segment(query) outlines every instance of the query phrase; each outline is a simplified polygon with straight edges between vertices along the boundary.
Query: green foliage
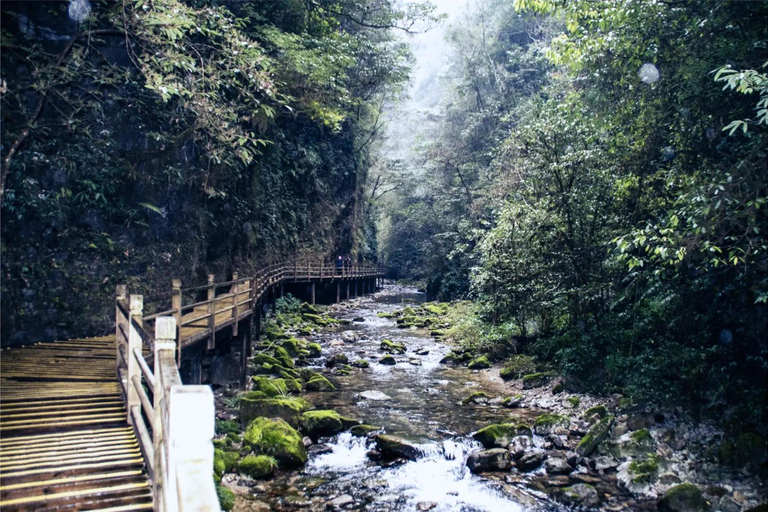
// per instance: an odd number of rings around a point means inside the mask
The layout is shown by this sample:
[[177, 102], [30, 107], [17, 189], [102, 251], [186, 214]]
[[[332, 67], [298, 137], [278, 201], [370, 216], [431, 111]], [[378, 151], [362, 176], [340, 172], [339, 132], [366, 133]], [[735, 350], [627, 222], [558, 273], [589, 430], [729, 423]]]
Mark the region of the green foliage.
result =
[[275, 305], [275, 310], [277, 314], [296, 314], [300, 313], [301, 307], [301, 301], [289, 293], [281, 297], [276, 300]]

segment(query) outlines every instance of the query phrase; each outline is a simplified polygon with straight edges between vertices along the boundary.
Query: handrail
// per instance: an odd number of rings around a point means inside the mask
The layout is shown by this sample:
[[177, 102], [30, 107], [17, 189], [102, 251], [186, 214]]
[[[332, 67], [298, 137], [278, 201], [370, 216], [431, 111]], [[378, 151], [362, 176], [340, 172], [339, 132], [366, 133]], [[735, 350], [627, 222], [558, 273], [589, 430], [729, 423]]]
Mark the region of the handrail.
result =
[[[116, 301], [116, 373], [127, 404], [127, 419], [136, 434], [153, 486], [154, 510], [171, 512], [189, 510], [221, 510], [211, 475], [213, 471], [213, 444], [215, 410], [212, 391], [208, 386], [182, 385], [178, 370], [181, 359], [181, 327], [204, 321], [208, 331], [208, 349], [215, 349], [215, 332], [222, 327], [231, 325], [233, 336], [237, 335], [239, 321], [256, 311], [260, 300], [273, 287], [284, 282], [332, 279], [346, 282], [349, 297], [349, 279], [383, 277], [385, 269], [378, 265], [345, 265], [337, 268], [335, 262], [294, 261], [286, 263], [270, 263], [248, 277], [239, 278], [236, 272], [230, 281], [216, 283], [213, 275], [209, 275], [205, 285], [182, 289], [180, 280], [174, 278], [171, 292], [153, 295], [153, 311], [163, 311], [143, 316], [145, 301], [142, 295], [128, 295], [126, 285], [118, 285]], [[207, 299], [183, 305], [184, 295], [196, 299], [192, 293], [205, 291]], [[150, 366], [144, 358], [142, 349], [146, 344], [154, 356]], [[158, 300], [171, 300], [170, 309], [158, 307]], [[196, 312], [193, 318], [182, 318], [186, 312]], [[231, 287], [222, 293], [216, 292], [225, 287]]]

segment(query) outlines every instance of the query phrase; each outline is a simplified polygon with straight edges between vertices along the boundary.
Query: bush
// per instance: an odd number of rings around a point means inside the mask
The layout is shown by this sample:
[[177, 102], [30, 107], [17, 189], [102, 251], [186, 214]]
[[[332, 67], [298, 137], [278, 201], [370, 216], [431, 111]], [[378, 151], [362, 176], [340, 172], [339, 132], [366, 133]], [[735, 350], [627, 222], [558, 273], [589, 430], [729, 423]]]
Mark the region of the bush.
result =
[[301, 301], [289, 293], [281, 297], [276, 300], [275, 305], [275, 310], [277, 314], [285, 315], [288, 314], [296, 314], [300, 313]]
[[523, 375], [532, 374], [536, 372], [536, 364], [530, 356], [524, 355], [515, 355], [508, 359], [505, 363], [503, 368], [500, 373], [501, 377], [506, 380], [517, 379], [522, 378]]

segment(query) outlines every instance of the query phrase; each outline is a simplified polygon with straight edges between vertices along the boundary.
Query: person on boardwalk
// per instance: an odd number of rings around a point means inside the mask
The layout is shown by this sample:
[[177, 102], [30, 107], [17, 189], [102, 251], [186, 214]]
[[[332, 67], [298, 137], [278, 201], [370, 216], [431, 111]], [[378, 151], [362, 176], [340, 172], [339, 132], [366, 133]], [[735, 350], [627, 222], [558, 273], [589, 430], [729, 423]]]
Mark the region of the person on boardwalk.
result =
[[341, 276], [342, 272], [344, 264], [344, 258], [340, 255], [339, 255], [336, 260], [336, 266], [337, 274]]

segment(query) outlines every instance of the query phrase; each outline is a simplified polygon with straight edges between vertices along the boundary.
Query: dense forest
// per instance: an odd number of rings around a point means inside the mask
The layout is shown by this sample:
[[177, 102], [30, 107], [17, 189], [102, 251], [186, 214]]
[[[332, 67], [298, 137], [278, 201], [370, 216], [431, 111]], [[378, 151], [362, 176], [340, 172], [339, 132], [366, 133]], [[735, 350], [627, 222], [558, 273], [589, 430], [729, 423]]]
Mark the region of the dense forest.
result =
[[422, 279], [429, 293], [441, 300], [470, 298], [478, 300], [469, 346], [495, 355], [550, 363], [584, 389], [625, 393], [638, 399], [690, 405], [699, 410], [728, 410], [727, 420], [764, 425], [768, 347], [767, 147], [768, 101], [766, 3], [720, 1], [674, 2], [625, 1], [489, 0], [475, 3], [449, 30], [447, 40], [453, 49], [449, 67], [435, 80], [445, 92], [433, 107], [420, 114], [423, 121], [411, 162], [391, 161], [389, 181], [399, 183], [399, 192], [382, 197], [382, 251], [394, 275]]
[[364, 193], [371, 147], [380, 132], [380, 109], [401, 92], [410, 64], [407, 44], [395, 40], [392, 31], [426, 30], [436, 19], [432, 7], [417, 5], [400, 11], [389, 1], [310, 2], [292, 1], [241, 2], [156, 0], [121, 2], [2, 2], [2, 335], [3, 345], [30, 338], [45, 339], [106, 332], [111, 328], [115, 285], [126, 282], [134, 292], [166, 291], [172, 277], [184, 276], [189, 285], [205, 282], [205, 274], [216, 273], [220, 279], [280, 256], [331, 257], [338, 253], [374, 260], [376, 240]]

